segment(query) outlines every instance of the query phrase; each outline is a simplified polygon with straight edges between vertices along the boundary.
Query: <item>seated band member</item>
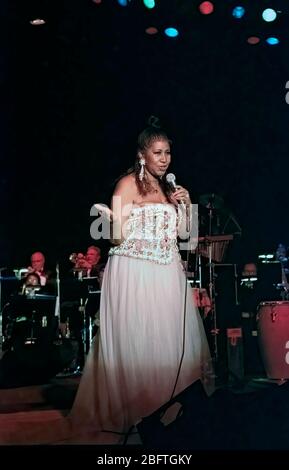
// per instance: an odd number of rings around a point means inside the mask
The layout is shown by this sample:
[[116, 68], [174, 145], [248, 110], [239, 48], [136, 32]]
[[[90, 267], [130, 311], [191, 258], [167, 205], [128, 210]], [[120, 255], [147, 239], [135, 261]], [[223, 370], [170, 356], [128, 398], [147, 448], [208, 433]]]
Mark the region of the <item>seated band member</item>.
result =
[[32, 291], [36, 292], [36, 291], [41, 289], [41, 277], [35, 272], [31, 272], [30, 274], [29, 272], [23, 280], [21, 291], [22, 294], [26, 294], [29, 290]]
[[45, 257], [43, 253], [39, 252], [36, 252], [31, 255], [31, 264], [28, 268], [28, 272], [27, 275], [31, 273], [35, 273], [40, 277], [40, 281], [41, 285], [42, 286], [46, 285], [49, 274], [46, 270], [45, 267]]

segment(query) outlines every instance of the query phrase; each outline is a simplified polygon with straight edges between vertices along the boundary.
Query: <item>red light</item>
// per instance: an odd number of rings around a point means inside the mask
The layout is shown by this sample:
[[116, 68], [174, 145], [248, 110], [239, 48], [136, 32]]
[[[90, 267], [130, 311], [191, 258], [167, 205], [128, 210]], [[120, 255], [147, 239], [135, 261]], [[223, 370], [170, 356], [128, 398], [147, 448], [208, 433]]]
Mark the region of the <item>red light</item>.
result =
[[158, 33], [158, 29], [154, 27], [150, 27], [146, 28], [145, 32], [150, 35], [153, 35]]
[[201, 13], [206, 15], [211, 14], [214, 10], [214, 6], [212, 2], [208, 1], [204, 1], [199, 5], [199, 9]]
[[248, 38], [247, 41], [249, 44], [254, 45], [258, 44], [260, 42], [260, 38], [253, 36], [252, 36]]

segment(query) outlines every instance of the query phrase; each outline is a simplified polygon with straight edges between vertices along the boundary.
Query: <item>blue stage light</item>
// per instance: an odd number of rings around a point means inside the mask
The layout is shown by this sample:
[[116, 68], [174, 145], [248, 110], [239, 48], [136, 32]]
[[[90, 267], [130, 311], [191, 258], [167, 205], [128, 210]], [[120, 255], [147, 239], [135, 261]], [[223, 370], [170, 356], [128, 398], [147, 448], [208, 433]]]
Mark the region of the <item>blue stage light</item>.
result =
[[155, 1], [153, 0], [143, 0], [144, 5], [148, 8], [151, 9], [155, 7]]
[[270, 8], [268, 8], [263, 11], [262, 16], [265, 22], [271, 22], [275, 20], [277, 16], [277, 15], [276, 11]]
[[179, 33], [177, 29], [172, 27], [168, 27], [170, 28], [166, 28], [164, 32], [165, 32], [165, 33], [168, 37], [172, 37], [173, 38], [178, 36], [179, 34]]
[[270, 45], [276, 45], [280, 43], [278, 42], [280, 42], [278, 38], [274, 37], [270, 37], [266, 39], [266, 42]]
[[234, 18], [239, 19], [243, 17], [245, 13], [245, 11], [244, 7], [240, 6], [236, 6], [233, 10], [232, 13], [233, 17], [236, 17]]
[[127, 6], [128, 4], [128, 0], [117, 0], [119, 5], [122, 6]]

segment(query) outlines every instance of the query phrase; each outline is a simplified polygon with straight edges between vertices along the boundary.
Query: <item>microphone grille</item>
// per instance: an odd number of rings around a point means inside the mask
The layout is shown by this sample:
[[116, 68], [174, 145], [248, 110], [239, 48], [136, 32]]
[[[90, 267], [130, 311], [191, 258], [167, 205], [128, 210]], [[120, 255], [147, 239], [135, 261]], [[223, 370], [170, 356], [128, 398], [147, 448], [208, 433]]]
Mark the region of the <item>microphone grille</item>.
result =
[[169, 173], [166, 175], [166, 179], [167, 183], [172, 184], [174, 184], [176, 179], [175, 175], [173, 173]]

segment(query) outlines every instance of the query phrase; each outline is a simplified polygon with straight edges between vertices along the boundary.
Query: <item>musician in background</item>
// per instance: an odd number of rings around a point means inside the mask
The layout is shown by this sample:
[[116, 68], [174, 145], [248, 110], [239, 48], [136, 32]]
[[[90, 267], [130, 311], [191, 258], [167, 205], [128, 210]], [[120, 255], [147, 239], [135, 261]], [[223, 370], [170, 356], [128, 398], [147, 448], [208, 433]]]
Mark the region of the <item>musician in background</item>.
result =
[[28, 295], [26, 294], [32, 295], [33, 291], [38, 293], [42, 295], [46, 295], [55, 296], [56, 294], [55, 285], [53, 285], [52, 282], [55, 284], [55, 279], [48, 280], [45, 285], [41, 285], [41, 278], [37, 273], [33, 272], [25, 276], [22, 281], [21, 288], [19, 294]]
[[23, 279], [17, 289], [10, 297], [9, 302], [6, 303], [3, 309], [3, 321], [2, 325], [3, 331], [3, 350], [9, 349], [12, 346], [11, 341], [11, 337], [15, 321], [17, 316], [21, 310], [21, 305], [18, 299], [33, 297], [41, 288], [40, 277], [37, 273], [31, 272], [25, 277]]
[[87, 288], [87, 293], [86, 312], [91, 318], [95, 318], [99, 308], [100, 295], [96, 295], [96, 292], [100, 292], [105, 264], [100, 262], [101, 258], [101, 251], [99, 247], [93, 245], [88, 247], [85, 256], [80, 253], [74, 258], [75, 264], [73, 269], [79, 274], [81, 271], [81, 278], [85, 280]]
[[28, 267], [28, 271], [27, 276], [31, 273], [35, 273], [40, 277], [40, 281], [41, 285], [42, 286], [46, 285], [50, 272], [49, 274], [45, 269], [45, 257], [43, 253], [39, 252], [36, 252], [31, 255], [31, 265]]
[[104, 267], [104, 263], [100, 263], [101, 257], [101, 250], [96, 246], [89, 246], [86, 251], [86, 254], [80, 253], [73, 253], [69, 259], [73, 263], [73, 267], [62, 282], [61, 299], [61, 314], [60, 331], [63, 336], [67, 336], [67, 328], [69, 328], [69, 335], [78, 342], [79, 350], [78, 365], [81, 369], [84, 364], [84, 330], [87, 326], [90, 320], [93, 325], [92, 330], [93, 336], [97, 330], [97, 315], [99, 310], [100, 296], [100, 292]]
[[257, 279], [257, 263], [253, 260], [248, 260], [242, 267], [240, 279], [239, 293], [241, 309], [242, 312], [245, 312], [249, 315], [255, 318], [258, 302], [256, 291]]
[[92, 318], [94, 326], [93, 329], [93, 337], [98, 329], [99, 323], [99, 317], [100, 295], [95, 293], [101, 290], [103, 276], [105, 265], [105, 263], [101, 262], [101, 251], [98, 247], [94, 246], [87, 247], [86, 258], [87, 262], [91, 265], [91, 267], [87, 274], [92, 278], [95, 277], [96, 281], [88, 286], [89, 293], [87, 302], [86, 307], [86, 311], [88, 315]]
[[99, 284], [99, 289], [101, 286], [103, 273], [105, 265], [102, 263], [100, 263], [101, 257], [101, 251], [99, 247], [95, 246], [88, 246], [85, 256], [82, 253], [74, 254], [70, 257], [71, 261], [75, 264], [73, 270], [77, 273], [81, 272], [81, 277], [92, 277], [90, 278], [96, 277]]
[[31, 273], [26, 276], [25, 281], [23, 285], [27, 287], [38, 286], [42, 285], [41, 284], [41, 281], [40, 276], [36, 273]]
[[41, 279], [39, 275], [35, 272], [30, 272], [32, 273], [28, 273], [26, 277], [23, 280], [21, 291], [22, 294], [27, 294], [25, 293], [29, 290], [33, 291], [31, 290], [37, 291], [35, 290], [40, 290], [41, 286]]
[[242, 272], [242, 277], [248, 278], [252, 277], [256, 277], [257, 275], [257, 266], [255, 262], [246, 262], [248, 263], [244, 264]]
[[[29, 326], [32, 322], [36, 326], [40, 311], [44, 317], [49, 312], [41, 309], [44, 307], [48, 307], [43, 305], [39, 311], [39, 304], [26, 304], [26, 301], [31, 302], [37, 301], [37, 296], [50, 295], [49, 289], [50, 289], [49, 283], [46, 283], [43, 287], [41, 284], [41, 279], [40, 275], [33, 271], [25, 276], [20, 282], [20, 284], [15, 292], [11, 296], [8, 303], [5, 305], [4, 314], [3, 330], [4, 332], [4, 349], [8, 349], [13, 346], [12, 341], [19, 341], [23, 345], [25, 339], [23, 335], [29, 330]], [[36, 315], [37, 319], [31, 320], [35, 312], [39, 312]]]

